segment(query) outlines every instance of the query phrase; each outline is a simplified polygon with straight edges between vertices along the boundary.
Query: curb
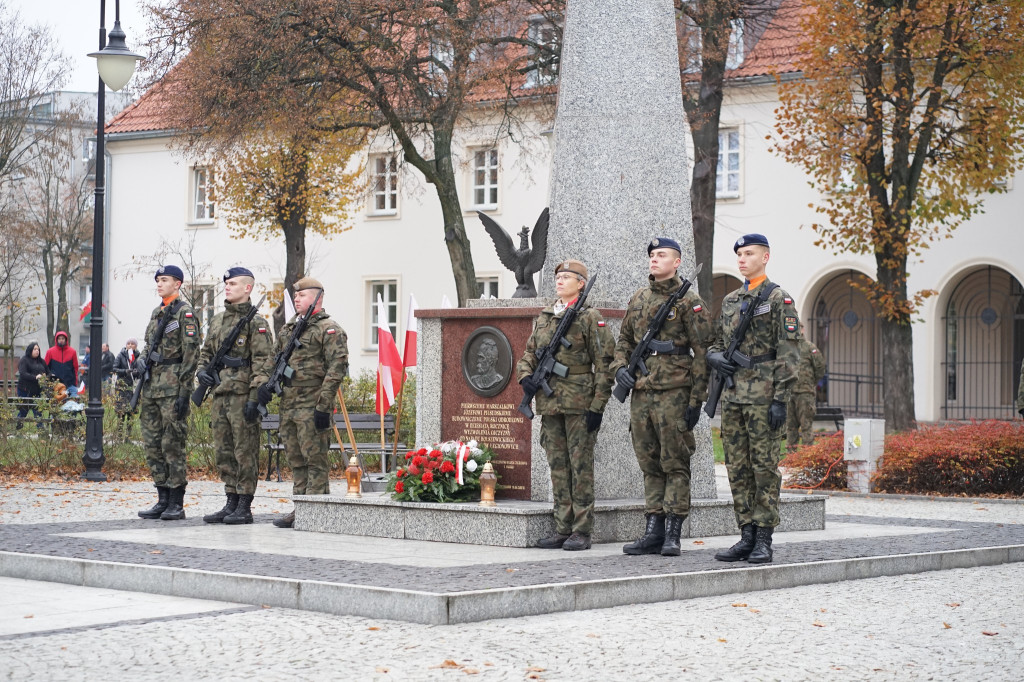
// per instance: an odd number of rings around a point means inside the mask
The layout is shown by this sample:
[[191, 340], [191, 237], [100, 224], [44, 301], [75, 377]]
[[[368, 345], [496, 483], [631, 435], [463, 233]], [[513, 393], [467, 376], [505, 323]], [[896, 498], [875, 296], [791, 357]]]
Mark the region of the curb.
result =
[[934, 495], [901, 494], [893, 493], [862, 493], [850, 491], [831, 490], [818, 488], [811, 490], [799, 488], [789, 488], [783, 487], [780, 492], [795, 495], [819, 495], [841, 497], [868, 498], [873, 499], [942, 502], [982, 503], [991, 504], [1024, 504], [1024, 498], [996, 498], [974, 497], [954, 497]]
[[936, 571], [1024, 562], [1024, 544], [1002, 546], [705, 571], [445, 593], [396, 589], [320, 581], [291, 579], [7, 552], [0, 552], [0, 576], [93, 587], [249, 604], [436, 625], [442, 625], [696, 598]]

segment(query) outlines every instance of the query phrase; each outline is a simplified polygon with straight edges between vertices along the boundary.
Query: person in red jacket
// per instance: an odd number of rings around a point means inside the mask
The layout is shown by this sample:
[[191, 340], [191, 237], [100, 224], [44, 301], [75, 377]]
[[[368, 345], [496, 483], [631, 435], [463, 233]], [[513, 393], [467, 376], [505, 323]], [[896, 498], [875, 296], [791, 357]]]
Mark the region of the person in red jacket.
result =
[[55, 345], [48, 350], [45, 357], [45, 361], [50, 374], [66, 386], [69, 396], [77, 395], [78, 379], [79, 372], [78, 355], [75, 349], [70, 346], [68, 333], [62, 330], [56, 332], [54, 340]]

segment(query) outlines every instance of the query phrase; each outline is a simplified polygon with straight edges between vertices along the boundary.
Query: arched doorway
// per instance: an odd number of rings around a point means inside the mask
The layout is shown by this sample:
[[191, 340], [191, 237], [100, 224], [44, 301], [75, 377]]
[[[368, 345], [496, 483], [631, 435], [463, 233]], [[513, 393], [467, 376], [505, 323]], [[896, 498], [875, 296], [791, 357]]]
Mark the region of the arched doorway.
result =
[[805, 325], [805, 333], [824, 355], [827, 363], [825, 379], [819, 384], [817, 395], [818, 402], [829, 406], [842, 408], [845, 415], [858, 417], [881, 416], [884, 411], [882, 387], [881, 333], [874, 307], [861, 290], [852, 284], [857, 281], [870, 282], [869, 277], [852, 270], [832, 275], [821, 288], [814, 303], [812, 316]]
[[713, 277], [712, 297], [710, 302], [712, 306], [712, 319], [717, 321], [720, 313], [723, 299], [729, 293], [739, 288], [742, 284], [742, 280], [734, 276], [725, 274], [718, 274]]
[[945, 348], [943, 365], [944, 419], [1013, 419], [1016, 415], [1014, 404], [1018, 385], [1020, 364], [1024, 353], [1024, 300], [1021, 283], [1007, 271], [994, 266], [989, 266], [966, 275], [954, 286], [944, 309]]

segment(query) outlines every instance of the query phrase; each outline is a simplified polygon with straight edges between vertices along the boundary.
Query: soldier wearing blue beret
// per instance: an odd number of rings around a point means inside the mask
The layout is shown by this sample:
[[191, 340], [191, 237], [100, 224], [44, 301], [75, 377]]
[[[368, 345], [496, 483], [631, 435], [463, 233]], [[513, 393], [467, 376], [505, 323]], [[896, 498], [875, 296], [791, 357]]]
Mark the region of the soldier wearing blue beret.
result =
[[[254, 274], [246, 267], [236, 266], [224, 272], [224, 310], [212, 318], [200, 358], [201, 369], [197, 374], [198, 383], [210, 389], [210, 422], [214, 440], [218, 470], [225, 489], [226, 503], [221, 510], [203, 517], [204, 523], [249, 524], [253, 522], [251, 507], [258, 481], [259, 422], [256, 373], [273, 355], [273, 341], [271, 329], [266, 319], [256, 313], [231, 341], [230, 336], [239, 323], [254, 308], [250, 296], [254, 286]], [[209, 363], [226, 342], [233, 348], [223, 359], [220, 367], [207, 371]]]
[[[796, 381], [799, 362], [799, 324], [793, 299], [783, 290], [767, 279], [766, 268], [770, 255], [768, 239], [762, 234], [748, 234], [739, 238], [734, 245], [739, 273], [744, 277], [744, 285], [724, 297], [707, 358], [720, 381], [733, 377], [733, 386], [724, 388], [721, 395], [721, 434], [737, 524], [741, 532], [741, 541], [715, 555], [716, 560], [732, 562], [768, 563], [773, 559], [772, 532], [779, 522], [779, 499], [782, 477], [778, 466], [782, 432], [787, 416], [787, 405]], [[725, 351], [732, 343], [743, 316], [750, 309], [753, 315], [751, 323], [730, 360], [725, 357]]]
[[692, 431], [699, 419], [701, 406], [707, 395], [708, 368], [705, 359], [705, 350], [711, 336], [711, 314], [695, 290], [689, 289], [672, 308], [656, 336], [661, 345], [645, 359], [649, 374], [634, 376], [628, 368], [630, 357], [646, 333], [659, 310], [684, 283], [676, 272], [681, 262], [681, 247], [675, 240], [659, 236], [647, 244], [649, 260], [649, 286], [637, 291], [630, 300], [622, 324], [611, 367], [618, 384], [633, 391], [630, 400], [630, 430], [633, 448], [644, 479], [646, 524], [643, 536], [623, 547], [623, 553], [631, 555], [653, 554], [679, 556], [681, 531], [690, 509], [690, 460], [697, 446]]
[[138, 512], [139, 517], [149, 519], [176, 520], [185, 519], [183, 505], [186, 483], [186, 463], [185, 444], [187, 429], [186, 420], [200, 346], [200, 332], [192, 307], [179, 296], [184, 274], [177, 265], [164, 265], [157, 270], [155, 277], [157, 291], [162, 303], [153, 310], [145, 335], [146, 343], [141, 357], [150, 363], [150, 377], [144, 382], [139, 403], [140, 424], [148, 465], [158, 493], [158, 502], [149, 509]]

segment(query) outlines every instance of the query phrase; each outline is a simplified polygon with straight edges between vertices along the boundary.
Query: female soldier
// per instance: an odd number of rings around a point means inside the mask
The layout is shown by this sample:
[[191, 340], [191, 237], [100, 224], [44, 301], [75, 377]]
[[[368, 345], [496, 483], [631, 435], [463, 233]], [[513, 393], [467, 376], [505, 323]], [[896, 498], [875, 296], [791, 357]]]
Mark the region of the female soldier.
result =
[[[594, 447], [604, 408], [610, 396], [612, 380], [609, 367], [614, 351], [614, 342], [600, 313], [585, 305], [564, 336], [571, 345], [558, 350], [556, 360], [568, 368], [566, 377], [552, 376], [548, 382], [554, 393], [548, 397], [542, 389], [536, 393], [536, 412], [542, 415], [540, 440], [550, 464], [556, 534], [540, 540], [537, 547], [554, 549], [585, 550], [591, 547], [594, 500]], [[532, 375], [538, 361], [536, 352], [549, 344], [566, 309], [573, 305], [586, 284], [588, 272], [582, 261], [568, 260], [555, 266], [555, 286], [558, 300], [542, 311], [528, 340], [525, 354], [515, 368], [520, 382], [526, 390], [534, 390]]]

